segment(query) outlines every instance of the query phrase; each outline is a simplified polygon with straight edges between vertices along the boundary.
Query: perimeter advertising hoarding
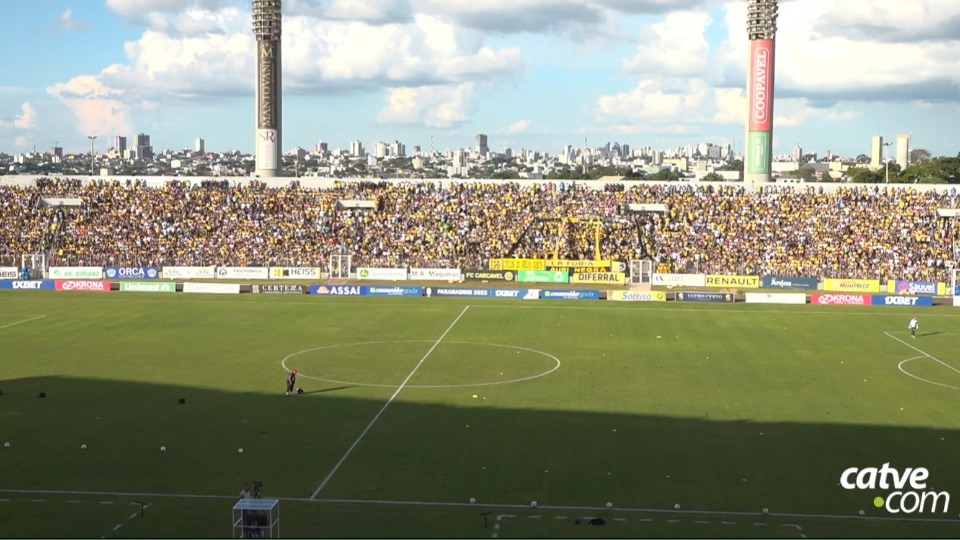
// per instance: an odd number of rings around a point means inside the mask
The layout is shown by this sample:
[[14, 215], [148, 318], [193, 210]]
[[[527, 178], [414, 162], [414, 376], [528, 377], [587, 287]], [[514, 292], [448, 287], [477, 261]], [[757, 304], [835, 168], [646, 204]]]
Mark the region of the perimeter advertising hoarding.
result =
[[645, 292], [623, 291], [607, 291], [607, 301], [643, 302], [667, 302], [666, 293], [662, 291], [649, 291]]
[[701, 302], [724, 303], [735, 303], [735, 295], [731, 293], [703, 292], [689, 291], [676, 292], [676, 300], [682, 302]]
[[792, 277], [782, 276], [766, 276], [761, 279], [761, 288], [770, 289], [770, 288], [781, 289], [791, 289], [816, 290], [819, 283], [817, 279], [813, 278]]
[[881, 292], [880, 280], [850, 279], [824, 279], [824, 291], [839, 292], [868, 293], [877, 293]]

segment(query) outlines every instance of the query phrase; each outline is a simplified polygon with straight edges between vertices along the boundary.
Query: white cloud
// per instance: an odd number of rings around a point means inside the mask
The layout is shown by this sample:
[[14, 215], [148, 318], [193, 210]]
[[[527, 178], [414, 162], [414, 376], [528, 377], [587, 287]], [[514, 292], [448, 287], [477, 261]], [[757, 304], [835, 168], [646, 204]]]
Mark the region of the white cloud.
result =
[[36, 111], [32, 104], [28, 102], [24, 102], [21, 106], [21, 113], [12, 118], [6, 118], [0, 117], [0, 127], [27, 130], [33, 129], [36, 124]]
[[335, 20], [361, 21], [373, 24], [384, 24], [396, 22], [410, 22], [415, 12], [410, 0], [285, 0], [284, 7], [284, 14], [292, 16], [304, 16]]
[[25, 147], [29, 145], [29, 140], [26, 136], [20, 135], [22, 136], [17, 136], [14, 141], [14, 146], [17, 147], [21, 147], [19, 148]]
[[641, 32], [640, 44], [634, 57], [623, 62], [623, 69], [628, 72], [637, 73], [656, 73], [665, 75], [682, 76], [701, 75], [708, 67], [710, 48], [705, 35], [707, 29], [713, 21], [707, 12], [675, 12], [666, 16], [664, 20], [650, 25]]
[[197, 8], [210, 11], [219, 9], [226, 6], [237, 4], [236, 0], [107, 0], [107, 7], [122, 17], [137, 19], [151, 13], [179, 13], [191, 8]]
[[116, 89], [105, 87], [97, 77], [89, 76], [76, 77], [65, 83], [59, 83], [47, 89], [47, 93], [59, 99], [74, 113], [78, 121], [78, 131], [83, 134], [100, 136], [109, 134], [133, 132], [130, 118], [131, 106], [123, 100], [124, 92]]
[[687, 81], [668, 79], [654, 77], [641, 80], [639, 84], [630, 91], [601, 97], [598, 101], [600, 121], [625, 120], [637, 122], [660, 122], [671, 121], [690, 111], [696, 111], [701, 107], [709, 92], [709, 88], [702, 80], [694, 79]]
[[86, 31], [90, 29], [90, 25], [88, 22], [76, 19], [73, 15], [72, 10], [68, 8], [58, 16], [58, 24], [61, 29], [68, 31]]
[[476, 105], [476, 91], [474, 83], [467, 82], [458, 85], [436, 86], [413, 88], [395, 88], [390, 91], [386, 107], [379, 112], [377, 122], [388, 124], [417, 124], [435, 128], [449, 128], [468, 121]]
[[524, 119], [525, 120], [520, 120], [506, 127], [502, 132], [503, 134], [508, 135], [514, 135], [524, 133], [528, 131], [531, 125], [531, 121]]

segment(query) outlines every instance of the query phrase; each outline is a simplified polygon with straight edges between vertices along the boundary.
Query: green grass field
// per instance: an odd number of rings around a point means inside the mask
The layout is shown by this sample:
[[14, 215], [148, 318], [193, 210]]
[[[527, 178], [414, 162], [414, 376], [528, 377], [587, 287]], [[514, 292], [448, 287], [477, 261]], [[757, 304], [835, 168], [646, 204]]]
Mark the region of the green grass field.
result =
[[[0, 440], [11, 445], [0, 449], [0, 537], [229, 537], [233, 505], [244, 482], [263, 481], [263, 497], [280, 499], [281, 534], [286, 537], [776, 537], [939, 537], [960, 535], [957, 500], [948, 511], [894, 515], [872, 503], [887, 490], [844, 490], [838, 484], [847, 467], [927, 467], [928, 489], [960, 495], [960, 375], [958, 314], [949, 308], [858, 308], [480, 300], [10, 292], [0, 295]], [[284, 397], [286, 369], [299, 369], [304, 396]], [[922, 317], [921, 337], [911, 340], [905, 326], [914, 313]], [[605, 525], [591, 528], [584, 518], [604, 518]]]

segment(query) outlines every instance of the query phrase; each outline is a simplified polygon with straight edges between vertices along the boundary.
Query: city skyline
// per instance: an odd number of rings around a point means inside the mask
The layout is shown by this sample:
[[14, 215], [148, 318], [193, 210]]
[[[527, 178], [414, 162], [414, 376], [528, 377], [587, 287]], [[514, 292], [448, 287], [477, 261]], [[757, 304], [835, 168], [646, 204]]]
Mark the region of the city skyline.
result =
[[[326, 141], [331, 149], [346, 148], [357, 138], [366, 145], [397, 140], [427, 149], [433, 137], [437, 149], [473, 147], [476, 133], [488, 133], [490, 150], [529, 148], [556, 154], [567, 144], [597, 146], [613, 141], [662, 149], [706, 142], [729, 143], [742, 153], [746, 112], [746, 2], [680, 1], [555, 0], [472, 3], [455, 0], [376, 0], [358, 4], [349, 0], [284, 0], [284, 152]], [[88, 135], [98, 135], [98, 152], [106, 151], [114, 137], [150, 133], [157, 148], [190, 148], [198, 136], [206, 139], [208, 151], [254, 151], [249, 125], [254, 113], [255, 40], [250, 30], [251, 2], [227, 0], [178, 0], [160, 3], [138, 0], [52, 1], [10, 5], [9, 18], [19, 23], [1, 39], [15, 54], [9, 72], [19, 74], [0, 87], [0, 151], [10, 153], [49, 149], [57, 141], [68, 152], [89, 151]], [[871, 137], [912, 133], [912, 146], [940, 155], [956, 155], [955, 126], [959, 120], [960, 50], [948, 22], [960, 14], [960, 5], [942, 0], [905, 4], [886, 0], [865, 2], [876, 9], [856, 9], [821, 0], [793, 0], [780, 5], [773, 155], [788, 155], [798, 143], [810, 152], [850, 155], [869, 154]], [[167, 12], [150, 12], [146, 6], [166, 6]]]

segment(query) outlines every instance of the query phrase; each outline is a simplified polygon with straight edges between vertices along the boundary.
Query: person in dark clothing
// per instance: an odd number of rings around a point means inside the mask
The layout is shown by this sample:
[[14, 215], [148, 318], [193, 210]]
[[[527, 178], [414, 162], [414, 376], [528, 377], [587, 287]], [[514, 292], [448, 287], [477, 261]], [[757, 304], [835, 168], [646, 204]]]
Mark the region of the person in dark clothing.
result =
[[288, 396], [293, 395], [298, 371], [294, 369], [289, 374], [286, 380], [286, 395]]

